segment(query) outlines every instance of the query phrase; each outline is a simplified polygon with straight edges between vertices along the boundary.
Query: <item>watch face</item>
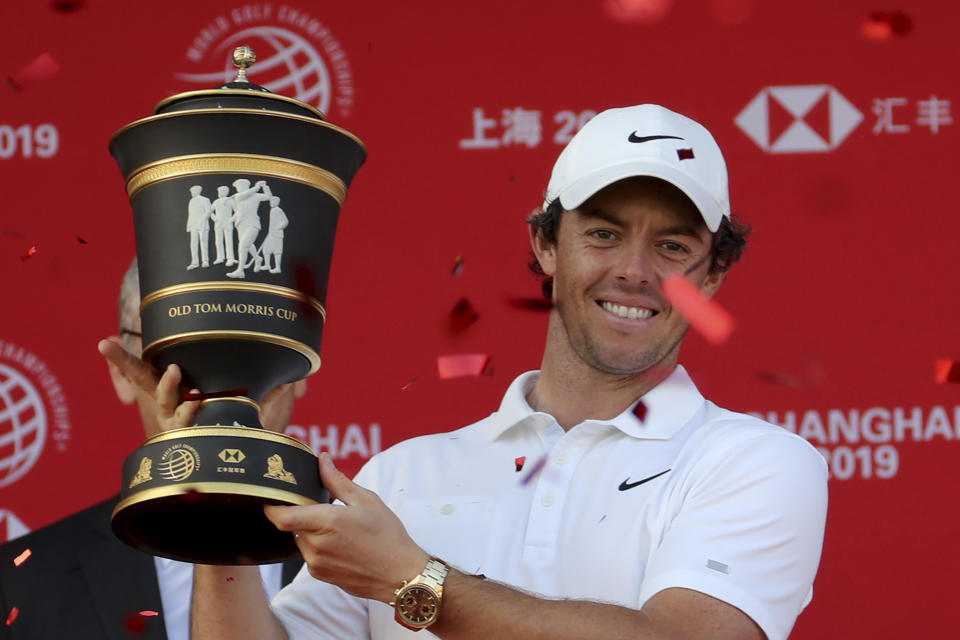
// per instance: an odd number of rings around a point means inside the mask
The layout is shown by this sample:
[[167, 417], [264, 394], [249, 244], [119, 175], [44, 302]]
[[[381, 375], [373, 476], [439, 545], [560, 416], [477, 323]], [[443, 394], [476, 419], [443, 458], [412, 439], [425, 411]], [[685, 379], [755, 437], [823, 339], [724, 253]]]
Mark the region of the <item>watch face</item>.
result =
[[436, 595], [428, 588], [420, 585], [415, 585], [401, 593], [397, 606], [397, 611], [404, 621], [415, 626], [427, 625], [435, 618], [438, 608]]

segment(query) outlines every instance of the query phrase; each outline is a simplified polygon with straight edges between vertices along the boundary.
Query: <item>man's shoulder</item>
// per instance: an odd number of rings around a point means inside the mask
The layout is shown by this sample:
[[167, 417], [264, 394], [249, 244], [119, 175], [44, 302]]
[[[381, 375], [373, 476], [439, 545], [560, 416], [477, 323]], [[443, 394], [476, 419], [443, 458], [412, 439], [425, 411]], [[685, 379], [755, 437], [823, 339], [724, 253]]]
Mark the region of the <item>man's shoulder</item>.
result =
[[92, 505], [36, 530], [0, 545], [0, 565], [6, 566], [8, 562], [12, 566], [12, 560], [26, 549], [30, 549], [43, 563], [47, 550], [56, 555], [68, 552], [84, 542], [87, 533], [109, 533], [109, 521], [112, 510], [118, 499], [114, 496], [99, 503]]
[[496, 413], [464, 427], [451, 431], [421, 435], [404, 440], [373, 456], [361, 470], [357, 477], [357, 481], [364, 486], [381, 483], [387, 478], [403, 477], [413, 473], [420, 473], [434, 471], [440, 473], [463, 460], [465, 455], [480, 455], [483, 444], [487, 442], [492, 421], [496, 419]]
[[377, 456], [384, 463], [395, 462], [428, 454], [439, 453], [466, 448], [472, 448], [483, 441], [491, 421], [495, 419], [495, 413], [487, 417], [455, 430], [421, 435], [404, 440], [388, 448]]
[[807, 440], [784, 428], [766, 421], [759, 417], [722, 408], [707, 400], [705, 419], [690, 437], [688, 448], [697, 450], [700, 457], [724, 460], [732, 456], [753, 458], [758, 462], [790, 466], [794, 462], [825, 469], [825, 459]]

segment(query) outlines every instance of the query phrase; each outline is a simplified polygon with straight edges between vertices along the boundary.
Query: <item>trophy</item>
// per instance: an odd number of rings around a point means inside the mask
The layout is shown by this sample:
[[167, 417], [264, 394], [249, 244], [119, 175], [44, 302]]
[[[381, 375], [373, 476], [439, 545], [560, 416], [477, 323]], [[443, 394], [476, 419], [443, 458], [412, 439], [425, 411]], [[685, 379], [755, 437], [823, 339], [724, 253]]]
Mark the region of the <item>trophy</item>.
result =
[[111, 526], [119, 538], [148, 553], [184, 561], [211, 564], [259, 564], [278, 561], [298, 552], [291, 533], [278, 531], [263, 515], [263, 504], [304, 505], [327, 501], [313, 450], [294, 438], [265, 430], [258, 420], [259, 402], [272, 388], [313, 374], [320, 366], [319, 350], [326, 313], [324, 304], [338, 216], [352, 179], [366, 158], [366, 148], [355, 135], [326, 121], [323, 113], [306, 103], [272, 93], [246, 79], [246, 70], [256, 59], [251, 48], [243, 46], [234, 51], [237, 79], [213, 89], [182, 93], [159, 102], [153, 115], [128, 124], [114, 135], [109, 147], [124, 177], [133, 212], [141, 289], [142, 358], [161, 371], [174, 362], [182, 368], [185, 384], [200, 390], [202, 399], [194, 426], [165, 432], [150, 438], [124, 461], [121, 498], [113, 512]]

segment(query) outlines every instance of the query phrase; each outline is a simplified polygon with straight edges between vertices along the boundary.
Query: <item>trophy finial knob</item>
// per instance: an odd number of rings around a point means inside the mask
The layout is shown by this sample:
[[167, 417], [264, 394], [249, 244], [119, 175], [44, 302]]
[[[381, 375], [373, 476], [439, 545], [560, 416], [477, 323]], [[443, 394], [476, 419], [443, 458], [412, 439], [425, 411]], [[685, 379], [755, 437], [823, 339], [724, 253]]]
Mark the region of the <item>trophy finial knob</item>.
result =
[[238, 70], [238, 73], [235, 82], [249, 82], [246, 76], [246, 70], [256, 61], [256, 55], [253, 49], [245, 44], [234, 49], [233, 56], [233, 61]]

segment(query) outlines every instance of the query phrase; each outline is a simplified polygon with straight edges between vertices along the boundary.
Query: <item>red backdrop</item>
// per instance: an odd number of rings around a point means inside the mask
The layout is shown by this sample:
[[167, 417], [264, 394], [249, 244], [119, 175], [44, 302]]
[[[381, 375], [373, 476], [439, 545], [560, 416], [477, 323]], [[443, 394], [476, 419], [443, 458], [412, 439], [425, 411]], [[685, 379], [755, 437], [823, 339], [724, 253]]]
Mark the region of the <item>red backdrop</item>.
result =
[[[241, 39], [259, 51], [252, 79], [325, 108], [330, 120], [360, 135], [370, 150], [341, 216], [329, 294], [322, 368], [295, 413], [291, 433], [333, 451], [344, 470], [354, 473], [369, 454], [410, 436], [460, 426], [492, 412], [512, 377], [538, 365], [547, 317], [516, 302], [538, 296], [538, 284], [526, 271], [527, 245], [524, 218], [540, 202], [553, 160], [564, 142], [593, 111], [654, 101], [694, 117], [713, 131], [729, 161], [733, 209], [756, 229], [744, 258], [717, 298], [737, 319], [736, 333], [719, 347], [691, 333], [682, 358], [707, 397], [732, 409], [755, 412], [800, 432], [827, 455], [832, 467], [830, 514], [815, 599], [796, 627], [796, 638], [942, 636], [950, 628], [960, 560], [949, 550], [960, 533], [954, 498], [960, 419], [957, 386], [934, 383], [934, 360], [960, 356], [955, 317], [960, 308], [952, 271], [960, 222], [955, 212], [952, 98], [957, 97], [955, 27], [960, 11], [952, 3], [915, 0], [906, 14], [873, 15], [883, 8], [866, 1], [778, 3], [743, 0], [606, 0], [371, 3], [298, 1], [247, 4], [218, 0], [20, 2], [1, 4], [0, 117], [0, 292], [0, 536], [37, 528], [119, 490], [120, 461], [142, 440], [136, 413], [117, 404], [95, 344], [115, 329], [115, 289], [134, 251], [131, 217], [121, 177], [106, 149], [110, 135], [172, 93], [214, 86], [234, 43]], [[492, 376], [440, 380], [437, 355], [479, 352], [491, 356]], [[465, 297], [480, 317], [463, 330], [450, 329], [450, 310]]]

